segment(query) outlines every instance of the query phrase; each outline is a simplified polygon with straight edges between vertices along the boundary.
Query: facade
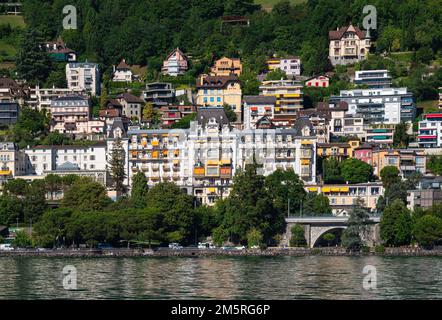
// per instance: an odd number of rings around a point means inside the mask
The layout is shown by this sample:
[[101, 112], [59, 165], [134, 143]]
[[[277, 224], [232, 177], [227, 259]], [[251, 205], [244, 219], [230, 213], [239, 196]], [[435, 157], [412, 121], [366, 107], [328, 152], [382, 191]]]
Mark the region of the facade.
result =
[[25, 156], [24, 152], [20, 151], [16, 145], [12, 142], [0, 142], [0, 186], [2, 185], [10, 179], [14, 178], [14, 177], [23, 175], [26, 171], [26, 167]]
[[211, 69], [211, 75], [216, 76], [228, 76], [232, 74], [233, 74], [239, 77], [241, 74], [242, 70], [242, 66], [241, 62], [239, 58], [231, 58], [223, 57], [215, 62], [215, 64]]
[[376, 205], [380, 196], [384, 194], [384, 189], [381, 182], [370, 182], [372, 183], [352, 184], [340, 184], [322, 185], [324, 184], [308, 186], [305, 188], [307, 192], [313, 192], [325, 195], [329, 198], [330, 204], [332, 211], [335, 216], [347, 216], [358, 200], [362, 200], [364, 206], [374, 212], [376, 209]]
[[128, 66], [124, 58], [118, 65], [119, 66], [113, 66], [113, 74], [112, 81], [117, 82], [123, 82], [130, 83], [133, 81], [134, 75], [129, 65]]
[[54, 88], [56, 87], [48, 88], [40, 88], [38, 84], [36, 87], [30, 88], [30, 96], [28, 101], [27, 101], [30, 106], [35, 109], [40, 110], [45, 109], [49, 110], [51, 105], [52, 100], [66, 95], [73, 94], [83, 94], [87, 93], [84, 90], [78, 89], [73, 90], [65, 88]]
[[18, 102], [19, 105], [22, 106], [29, 96], [29, 88], [16, 82], [16, 81], [10, 78], [6, 77], [0, 77], [0, 101], [13, 101]]
[[274, 110], [276, 101], [276, 97], [270, 96], [243, 96], [243, 113], [244, 117], [243, 121], [244, 125], [244, 129], [256, 129], [258, 121], [263, 117], [267, 117], [271, 120], [274, 116]]
[[211, 205], [218, 199], [228, 196], [236, 170], [244, 168], [246, 164], [253, 162], [253, 154], [257, 162], [262, 164], [261, 174], [267, 175], [279, 168], [284, 169], [292, 169], [307, 183], [313, 183], [316, 178], [316, 138], [310, 123], [301, 121], [296, 123], [295, 129], [248, 130], [240, 131], [231, 127], [223, 108], [209, 107], [199, 109], [196, 121], [192, 122], [190, 129], [182, 130], [129, 130], [128, 135], [129, 139], [128, 154], [129, 184], [135, 172], [144, 172], [150, 186], [162, 181], [172, 181], [190, 194], [194, 195], [200, 203]]
[[433, 206], [442, 204], [442, 177], [424, 177], [419, 183], [418, 187], [414, 190], [408, 190], [407, 195], [407, 207], [411, 210], [418, 208], [427, 209]]
[[166, 83], [156, 82], [152, 83], [146, 84], [146, 90], [143, 91], [143, 96], [144, 100], [148, 103], [152, 103], [155, 108], [159, 108], [173, 103], [175, 99], [175, 90], [171, 83]]
[[169, 55], [163, 63], [162, 72], [164, 75], [175, 76], [181, 75], [185, 73], [188, 69], [188, 59], [184, 53], [178, 48], [171, 53]]
[[71, 90], [79, 90], [84, 91], [93, 96], [100, 95], [100, 75], [99, 68], [98, 64], [85, 62], [87, 63], [70, 63], [66, 64], [66, 75], [68, 87]]
[[55, 41], [50, 42], [46, 42], [44, 45], [44, 49], [49, 55], [51, 59], [57, 62], [75, 62], [77, 58], [75, 51], [69, 49], [61, 38], [60, 38]]
[[377, 145], [381, 147], [387, 147], [393, 145], [393, 140], [395, 128], [395, 124], [373, 124], [365, 126], [364, 130], [365, 134], [365, 142]]
[[106, 165], [107, 167], [106, 156], [107, 151], [105, 142], [100, 142], [88, 147], [71, 145], [65, 146], [38, 146], [24, 150], [27, 156], [27, 175], [45, 176], [49, 174], [54, 174], [62, 176], [72, 174], [91, 177], [96, 181], [106, 186], [107, 180]]
[[420, 149], [382, 149], [374, 148], [371, 153], [372, 153], [372, 158], [371, 162], [366, 162], [373, 166], [374, 175], [380, 177], [380, 174], [383, 168], [387, 166], [393, 166], [397, 167], [402, 177], [406, 178], [415, 172], [423, 174], [427, 173], [426, 172], [426, 158], [425, 151]]
[[389, 88], [392, 84], [392, 80], [389, 74], [388, 70], [365, 70], [361, 71], [356, 71], [355, 74], [354, 83], [358, 85], [362, 85], [366, 86], [371, 89], [385, 88]]
[[215, 107], [223, 107], [226, 103], [236, 113], [239, 119], [241, 119], [241, 114], [242, 94], [241, 83], [237, 76], [233, 75], [227, 76], [217, 76], [203, 75], [198, 78], [196, 88], [197, 88], [196, 105]]
[[272, 58], [267, 61], [268, 69], [270, 72], [278, 69], [286, 73], [286, 75], [290, 78], [292, 78], [297, 77], [301, 75], [301, 61], [299, 57], [287, 57], [283, 58]]
[[359, 147], [359, 140], [355, 139], [344, 143], [335, 142], [325, 143], [317, 143], [317, 153], [318, 157], [325, 158], [335, 158], [339, 160], [343, 160], [347, 158], [351, 158], [355, 156], [354, 155], [355, 149]]
[[274, 117], [273, 121], [289, 126], [289, 122], [295, 119], [297, 111], [303, 108], [303, 101], [302, 84], [293, 80], [278, 80], [274, 81], [264, 81], [259, 88], [261, 96], [272, 96], [276, 98]]
[[167, 105], [169, 106], [164, 106], [160, 108], [161, 120], [163, 127], [169, 127], [183, 118], [183, 117], [188, 116], [196, 112], [197, 110], [196, 106], [190, 105]]
[[329, 31], [329, 60], [334, 65], [342, 65], [353, 64], [366, 59], [371, 46], [371, 42], [369, 37], [365, 31], [361, 31], [358, 27], [351, 25], [339, 28], [335, 31]]
[[419, 128], [418, 141], [419, 147], [424, 148], [438, 148], [442, 147], [442, 113], [433, 113], [427, 114], [422, 115], [422, 119], [419, 123]]
[[116, 100], [121, 104], [122, 108], [122, 115], [130, 119], [136, 119], [141, 120], [142, 118], [142, 110], [144, 103], [144, 101], [130, 93], [125, 93], [118, 95]]
[[318, 76], [310, 78], [306, 80], [305, 81], [305, 86], [310, 87], [320, 87], [325, 88], [329, 87], [330, 83], [330, 78], [327, 76], [322, 75], [318, 75]]
[[416, 107], [412, 93], [408, 92], [407, 88], [385, 88], [381, 89], [365, 89], [343, 90], [340, 92], [340, 96], [333, 96], [329, 99], [331, 104], [343, 101], [348, 103], [348, 114], [360, 114], [364, 119], [364, 124], [397, 124], [401, 122], [411, 122], [415, 119], [416, 113]]
[[19, 105], [18, 103], [11, 100], [0, 100], [0, 126], [9, 126], [14, 124], [17, 122], [19, 114]]

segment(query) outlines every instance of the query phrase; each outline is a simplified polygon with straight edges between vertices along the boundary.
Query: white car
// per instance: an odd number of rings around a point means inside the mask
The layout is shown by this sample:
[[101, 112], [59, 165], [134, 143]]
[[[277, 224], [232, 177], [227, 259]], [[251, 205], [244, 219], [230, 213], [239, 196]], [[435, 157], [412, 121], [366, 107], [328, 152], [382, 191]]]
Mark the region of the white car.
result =
[[10, 245], [12, 244], [1, 244], [0, 247], [0, 251], [12, 251], [15, 249]]

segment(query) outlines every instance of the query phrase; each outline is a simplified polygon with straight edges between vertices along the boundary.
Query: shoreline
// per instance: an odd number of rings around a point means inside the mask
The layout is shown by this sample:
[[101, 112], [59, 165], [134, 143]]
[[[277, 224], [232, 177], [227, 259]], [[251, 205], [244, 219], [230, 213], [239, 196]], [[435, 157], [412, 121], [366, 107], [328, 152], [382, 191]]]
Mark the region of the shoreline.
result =
[[263, 250], [257, 249], [233, 250], [211, 249], [188, 249], [172, 250], [126, 249], [96, 250], [98, 249], [67, 250], [50, 250], [44, 251], [28, 250], [0, 251], [0, 258], [5, 257], [53, 257], [66, 258], [107, 257], [268, 257], [291, 256], [364, 256], [407, 257], [419, 257], [438, 256], [442, 257], [442, 248], [430, 250], [419, 248], [385, 248], [385, 253], [367, 252], [346, 252], [345, 249], [339, 248], [272, 248]]

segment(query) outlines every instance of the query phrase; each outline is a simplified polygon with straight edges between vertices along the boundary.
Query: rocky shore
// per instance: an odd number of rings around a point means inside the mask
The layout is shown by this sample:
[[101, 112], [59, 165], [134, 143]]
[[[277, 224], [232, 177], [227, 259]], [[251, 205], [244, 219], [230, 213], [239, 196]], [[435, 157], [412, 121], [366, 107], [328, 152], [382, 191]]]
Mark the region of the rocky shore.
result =
[[284, 256], [308, 256], [312, 255], [327, 256], [404, 256], [442, 256], [442, 248], [428, 250], [421, 248], [407, 248], [385, 248], [385, 252], [348, 252], [342, 248], [269, 248], [264, 250], [256, 249], [233, 250], [213, 249], [193, 249], [188, 248], [175, 250], [169, 249], [162, 250], [136, 249], [119, 249], [93, 250], [89, 249], [73, 250], [24, 250], [0, 251], [0, 257], [64, 257], [68, 258], [85, 257], [206, 257], [229, 256], [261, 256], [265, 257]]

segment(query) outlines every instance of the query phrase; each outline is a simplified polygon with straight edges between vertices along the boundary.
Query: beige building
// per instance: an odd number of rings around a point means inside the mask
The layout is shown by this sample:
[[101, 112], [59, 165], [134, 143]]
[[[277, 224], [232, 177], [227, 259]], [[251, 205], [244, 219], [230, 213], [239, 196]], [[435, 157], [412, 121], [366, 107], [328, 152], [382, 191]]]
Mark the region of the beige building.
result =
[[239, 58], [231, 58], [223, 57], [215, 62], [215, 64], [211, 69], [211, 75], [218, 76], [228, 76], [232, 74], [233, 74], [239, 77], [241, 74], [242, 70], [242, 66], [241, 62]]
[[121, 104], [122, 108], [122, 115], [125, 116], [130, 119], [136, 119], [141, 120], [142, 116], [142, 110], [144, 103], [144, 101], [130, 93], [124, 93], [117, 96], [117, 101]]
[[93, 96], [100, 95], [100, 77], [99, 68], [98, 64], [85, 62], [87, 63], [70, 63], [66, 64], [66, 75], [68, 87], [70, 90], [81, 91], [85, 91]]
[[335, 31], [329, 31], [329, 56], [330, 62], [334, 65], [343, 65], [352, 64], [366, 59], [371, 46], [371, 42], [369, 37], [366, 32], [350, 24], [351, 25], [339, 28]]
[[18, 150], [17, 146], [11, 142], [0, 142], [0, 186], [8, 180], [18, 176], [25, 174], [26, 170], [26, 156], [24, 152]]
[[242, 94], [241, 83], [237, 76], [233, 75], [227, 76], [217, 76], [203, 75], [198, 78], [196, 87], [197, 89], [196, 104], [202, 106], [221, 107], [225, 104], [229, 105], [236, 113], [239, 120], [241, 117], [241, 112]]

